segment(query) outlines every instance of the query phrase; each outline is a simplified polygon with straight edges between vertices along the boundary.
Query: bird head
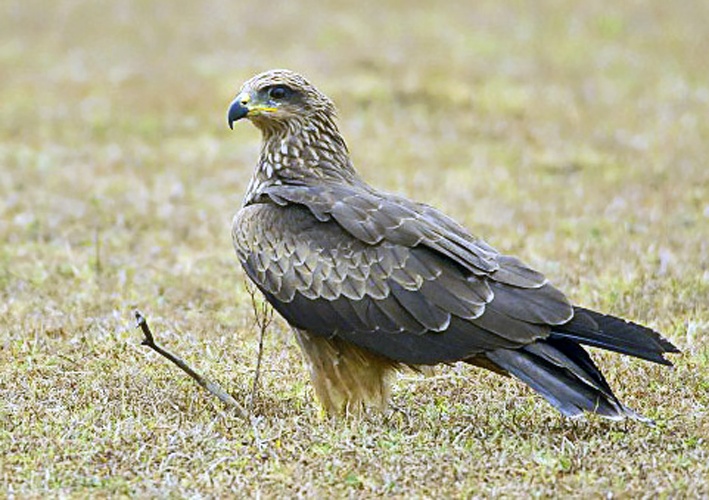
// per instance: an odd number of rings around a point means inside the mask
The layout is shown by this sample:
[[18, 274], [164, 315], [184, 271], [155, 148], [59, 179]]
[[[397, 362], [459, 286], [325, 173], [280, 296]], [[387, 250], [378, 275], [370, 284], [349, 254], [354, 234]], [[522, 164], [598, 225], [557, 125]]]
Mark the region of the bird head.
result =
[[233, 123], [243, 118], [251, 120], [253, 124], [263, 131], [277, 129], [308, 121], [323, 114], [329, 119], [334, 115], [335, 109], [331, 100], [319, 91], [302, 76], [290, 70], [277, 69], [265, 72], [255, 76], [243, 84], [238, 94], [230, 106], [227, 115], [227, 122], [232, 129]]

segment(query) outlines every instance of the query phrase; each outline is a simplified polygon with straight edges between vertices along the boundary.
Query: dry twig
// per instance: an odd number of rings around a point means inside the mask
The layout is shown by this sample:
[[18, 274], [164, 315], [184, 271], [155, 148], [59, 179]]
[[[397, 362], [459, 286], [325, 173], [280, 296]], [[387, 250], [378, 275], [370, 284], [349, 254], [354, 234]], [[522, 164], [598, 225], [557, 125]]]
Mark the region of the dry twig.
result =
[[264, 339], [265, 333], [273, 319], [273, 308], [265, 301], [258, 302], [256, 288], [247, 281], [246, 287], [251, 299], [251, 302], [255, 317], [255, 323], [259, 331], [259, 338], [257, 360], [249, 402], [249, 410], [252, 414], [259, 381], [263, 352]]
[[144, 335], [144, 338], [141, 344], [149, 347], [175, 364], [192, 378], [202, 387], [218, 398], [225, 404], [236, 411], [241, 418], [248, 419], [248, 413], [237, 401], [217, 384], [203, 377], [192, 369], [181, 359], [156, 344], [152, 333], [145, 319], [139, 311], [135, 311], [135, 317], [137, 321], [137, 327], [141, 329]]

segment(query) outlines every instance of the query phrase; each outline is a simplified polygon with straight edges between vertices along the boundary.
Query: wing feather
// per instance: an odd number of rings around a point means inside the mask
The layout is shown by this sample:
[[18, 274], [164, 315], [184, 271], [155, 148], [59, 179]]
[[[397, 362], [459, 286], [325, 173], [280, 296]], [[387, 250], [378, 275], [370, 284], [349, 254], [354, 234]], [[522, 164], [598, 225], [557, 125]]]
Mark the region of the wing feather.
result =
[[275, 203], [261, 203], [245, 207], [235, 219], [233, 236], [236, 250], [247, 273], [278, 311], [295, 327], [323, 336], [337, 336], [401, 362], [413, 364], [431, 364], [465, 359], [491, 350], [516, 348], [550, 335], [550, 326], [568, 320], [573, 311], [563, 295], [546, 282], [545, 278], [514, 258], [500, 255], [485, 243], [472, 237], [453, 221], [429, 207], [400, 202], [397, 198], [388, 199], [369, 192], [353, 192], [341, 186], [280, 186], [266, 193]]

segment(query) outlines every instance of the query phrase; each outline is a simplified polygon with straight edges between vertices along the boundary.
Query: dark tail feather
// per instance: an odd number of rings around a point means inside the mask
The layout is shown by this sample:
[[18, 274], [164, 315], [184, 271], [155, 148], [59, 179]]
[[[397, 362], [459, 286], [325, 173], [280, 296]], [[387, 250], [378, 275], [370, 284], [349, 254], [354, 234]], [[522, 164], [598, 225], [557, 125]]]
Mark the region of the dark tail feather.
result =
[[622, 419], [628, 417], [647, 422], [651, 421], [621, 404], [611, 390], [604, 377], [583, 348], [570, 339], [551, 339], [541, 340], [519, 349], [500, 349], [485, 354], [493, 363], [521, 380], [538, 392], [563, 414], [568, 417], [581, 417], [584, 412], [590, 412], [614, 419]]
[[551, 338], [556, 339], [568, 339], [587, 345], [601, 348], [633, 356], [664, 365], [673, 365], [670, 361], [664, 358], [663, 354], [680, 352], [675, 346], [652, 329], [618, 318], [575, 306], [575, 315], [568, 323], [554, 327]]

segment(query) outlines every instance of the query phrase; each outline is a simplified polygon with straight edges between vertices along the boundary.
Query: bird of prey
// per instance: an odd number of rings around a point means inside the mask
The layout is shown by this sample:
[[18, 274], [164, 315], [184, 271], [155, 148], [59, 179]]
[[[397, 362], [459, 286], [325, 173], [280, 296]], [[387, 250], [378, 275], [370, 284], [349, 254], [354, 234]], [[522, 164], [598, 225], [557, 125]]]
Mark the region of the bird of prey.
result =
[[293, 329], [309, 369], [316, 395], [327, 412], [334, 414], [387, 404], [391, 374], [400, 368], [463, 362], [515, 377], [532, 387], [565, 416], [578, 417], [589, 411], [613, 419], [644, 418], [621, 403], [582, 345], [598, 347], [670, 366], [663, 353], [679, 352], [670, 342], [649, 328], [571, 304], [545, 277], [516, 258], [502, 254], [436, 208], [371, 188], [355, 171], [344, 140], [337, 127], [334, 103], [303, 77], [289, 70], [270, 70], [246, 81], [228, 110], [228, 125], [246, 117], [262, 132], [263, 141], [260, 156], [241, 208], [234, 218], [232, 234], [236, 253], [246, 274]]

